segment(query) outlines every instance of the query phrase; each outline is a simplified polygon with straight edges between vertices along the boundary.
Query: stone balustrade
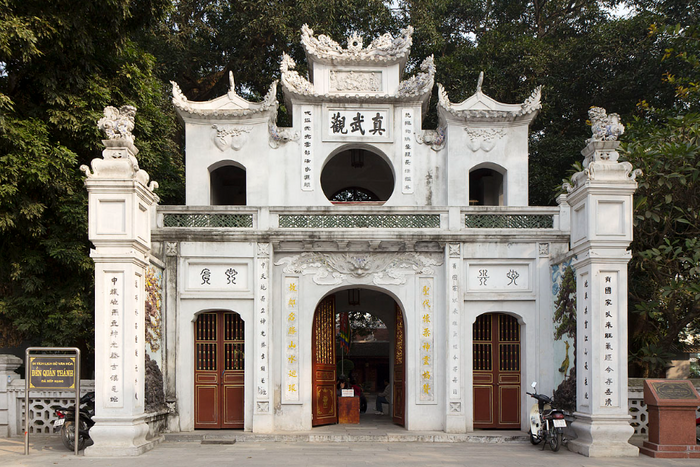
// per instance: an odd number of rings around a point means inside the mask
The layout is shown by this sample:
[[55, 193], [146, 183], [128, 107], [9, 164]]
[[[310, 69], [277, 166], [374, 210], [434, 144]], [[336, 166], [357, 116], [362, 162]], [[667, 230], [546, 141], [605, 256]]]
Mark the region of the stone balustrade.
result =
[[507, 230], [538, 229], [567, 231], [569, 211], [566, 206], [554, 207], [519, 207], [485, 206], [459, 208], [435, 207], [408, 207], [348, 205], [344, 206], [310, 207], [299, 208], [295, 207], [258, 208], [246, 206], [157, 206], [156, 229], [225, 229], [246, 230], [291, 229], [396, 229], [421, 231], [425, 229], [456, 230], [492, 229]]

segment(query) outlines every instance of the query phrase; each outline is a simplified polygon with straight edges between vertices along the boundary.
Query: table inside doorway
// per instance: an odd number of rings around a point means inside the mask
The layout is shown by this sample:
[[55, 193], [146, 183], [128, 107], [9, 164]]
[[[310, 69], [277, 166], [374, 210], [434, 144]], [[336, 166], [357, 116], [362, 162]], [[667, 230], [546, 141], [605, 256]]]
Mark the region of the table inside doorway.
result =
[[360, 420], [360, 398], [357, 396], [353, 397], [338, 397], [338, 424], [359, 424]]

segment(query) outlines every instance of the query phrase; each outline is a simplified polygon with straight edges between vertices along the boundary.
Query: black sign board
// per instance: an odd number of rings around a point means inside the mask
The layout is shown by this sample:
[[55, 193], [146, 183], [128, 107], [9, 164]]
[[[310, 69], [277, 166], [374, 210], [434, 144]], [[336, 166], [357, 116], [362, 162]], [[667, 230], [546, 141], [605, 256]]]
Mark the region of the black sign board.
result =
[[29, 355], [29, 389], [52, 390], [75, 390], [76, 377], [76, 356], [50, 355]]

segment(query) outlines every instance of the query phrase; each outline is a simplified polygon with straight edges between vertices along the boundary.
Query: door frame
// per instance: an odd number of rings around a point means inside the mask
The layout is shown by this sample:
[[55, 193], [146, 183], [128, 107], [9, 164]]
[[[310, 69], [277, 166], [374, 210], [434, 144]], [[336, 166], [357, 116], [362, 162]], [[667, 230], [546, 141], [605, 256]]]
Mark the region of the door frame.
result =
[[[196, 429], [244, 429], [246, 416], [246, 388], [245, 355], [246, 351], [245, 328], [245, 321], [239, 312], [230, 310], [220, 309], [205, 311], [196, 315], [193, 324], [193, 355], [194, 361], [193, 374], [193, 423]], [[216, 385], [217, 387], [214, 393], [214, 404], [216, 408], [216, 421], [211, 423], [201, 423], [197, 427], [198, 411], [198, 387]], [[232, 352], [227, 353], [227, 315], [232, 315], [237, 317], [233, 322], [238, 321], [242, 329], [236, 333], [243, 339], [228, 339], [229, 343], [236, 342], [242, 345], [241, 363], [243, 364], [242, 368], [231, 370], [226, 369], [228, 354], [234, 360], [236, 355], [240, 350], [232, 348]], [[216, 355], [214, 364], [215, 370], [198, 370], [199, 351], [197, 341], [204, 343], [209, 342], [214, 343]], [[227, 424], [226, 411], [228, 392], [233, 388], [242, 388], [238, 391], [234, 390], [240, 394], [240, 427], [238, 422]], [[198, 339], [197, 325], [199, 320], [206, 316], [212, 316], [216, 335], [214, 340], [204, 340]], [[233, 333], [234, 328], [230, 328]]]

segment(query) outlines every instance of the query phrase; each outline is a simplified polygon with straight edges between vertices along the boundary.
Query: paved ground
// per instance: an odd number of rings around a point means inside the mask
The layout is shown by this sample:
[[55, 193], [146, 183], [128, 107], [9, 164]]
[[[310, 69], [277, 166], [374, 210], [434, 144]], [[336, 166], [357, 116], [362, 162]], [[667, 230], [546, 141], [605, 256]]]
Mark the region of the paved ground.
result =
[[137, 458], [102, 459], [75, 457], [63, 447], [57, 436], [37, 435], [32, 438], [30, 456], [23, 456], [23, 442], [21, 438], [0, 439], [0, 466], [14, 467], [19, 466], [59, 466], [131, 467], [137, 465], [152, 467], [159, 466], [175, 467], [214, 466], [282, 466], [287, 467], [310, 466], [350, 467], [365, 466], [421, 466], [456, 465], [473, 467], [484, 466], [505, 466], [510, 467], [550, 465], [554, 467], [601, 466], [637, 467], [652, 466], [699, 466], [699, 460], [662, 460], [641, 456], [637, 458], [611, 459], [590, 459], [568, 451], [564, 447], [557, 454], [529, 444], [421, 443], [363, 443], [253, 442], [241, 442], [231, 445], [203, 445], [199, 442], [166, 442]]

